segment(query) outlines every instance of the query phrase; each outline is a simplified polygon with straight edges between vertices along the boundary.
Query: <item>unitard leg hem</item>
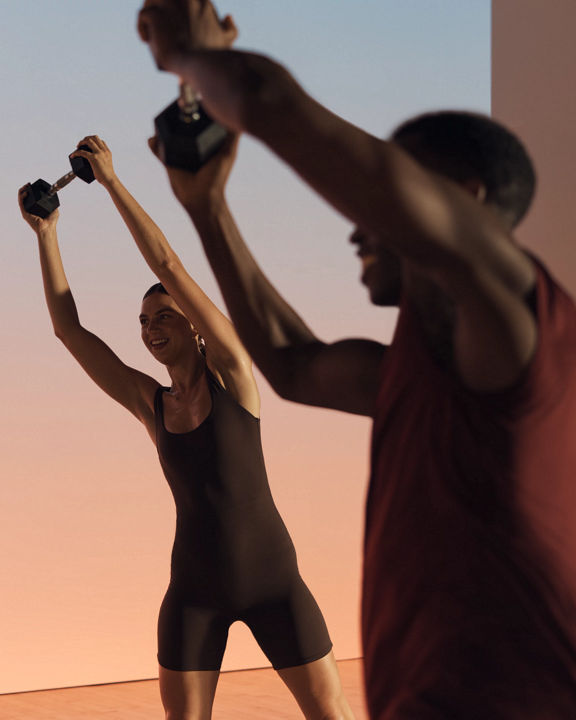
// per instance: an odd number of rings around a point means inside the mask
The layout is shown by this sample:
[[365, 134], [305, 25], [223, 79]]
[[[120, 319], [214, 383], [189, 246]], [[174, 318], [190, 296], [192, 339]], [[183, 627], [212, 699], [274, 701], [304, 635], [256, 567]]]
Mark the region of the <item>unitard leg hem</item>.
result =
[[157, 657], [159, 666], [164, 669], [175, 672], [192, 672], [215, 671], [221, 671], [221, 663], [208, 667], [205, 666], [201, 667], [175, 667], [169, 663], [165, 663], [161, 661], [160, 657]]
[[280, 664], [273, 664], [273, 669], [276, 671], [283, 670], [295, 667], [300, 667], [311, 663], [319, 660], [327, 656], [331, 651], [333, 647], [332, 641], [326, 649], [325, 649], [320, 652], [303, 659], [293, 662], [288, 663], [284, 662]]

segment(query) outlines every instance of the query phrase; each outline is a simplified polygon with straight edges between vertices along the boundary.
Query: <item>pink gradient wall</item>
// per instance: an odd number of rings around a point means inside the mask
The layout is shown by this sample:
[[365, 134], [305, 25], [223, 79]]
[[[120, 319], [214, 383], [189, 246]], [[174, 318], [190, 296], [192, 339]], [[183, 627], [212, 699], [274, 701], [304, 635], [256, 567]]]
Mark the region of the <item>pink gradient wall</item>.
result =
[[576, 46], [574, 39], [576, 24], [576, 4], [571, 0], [555, 0], [551, 3], [534, 0], [495, 0], [493, 4], [492, 61], [492, 114], [514, 128], [525, 142], [535, 162], [538, 176], [538, 187], [534, 206], [518, 233], [519, 239], [538, 253], [572, 293], [576, 293], [576, 204], [574, 198], [576, 183]]
[[[538, 179], [538, 186], [533, 208], [516, 233], [517, 239], [543, 260], [549, 269], [572, 296], [576, 297], [576, 205], [574, 199], [576, 184], [576, 135], [573, 128], [576, 118], [576, 48], [573, 31], [576, 26], [576, 4], [570, 0], [558, 0], [552, 4], [535, 0], [493, 1], [492, 64], [492, 110], [494, 116], [515, 130], [523, 139], [535, 163]], [[572, 579], [572, 591], [576, 596], [576, 528], [574, 524], [574, 509], [576, 505], [576, 485], [572, 482], [569, 486], [558, 487], [544, 483], [531, 489], [534, 520], [543, 527], [564, 567], [564, 577]]]

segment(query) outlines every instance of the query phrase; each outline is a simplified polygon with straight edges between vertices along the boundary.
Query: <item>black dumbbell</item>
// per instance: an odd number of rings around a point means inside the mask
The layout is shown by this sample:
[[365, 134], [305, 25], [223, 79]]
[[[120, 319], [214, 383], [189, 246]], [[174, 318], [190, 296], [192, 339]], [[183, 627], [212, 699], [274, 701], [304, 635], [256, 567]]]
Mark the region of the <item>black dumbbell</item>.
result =
[[[51, 185], [47, 182], [41, 179], [31, 184], [22, 205], [27, 212], [42, 218], [48, 217], [60, 204], [57, 192], [78, 177], [87, 183], [93, 182], [95, 178], [91, 165], [86, 159], [79, 157], [69, 157], [72, 170]], [[90, 151], [89, 145], [80, 145], [78, 149]]]
[[181, 84], [179, 98], [161, 112], [154, 120], [156, 133], [158, 140], [158, 154], [163, 163], [168, 166], [197, 172], [222, 146], [228, 136], [228, 131], [209, 116], [202, 107], [194, 91], [187, 84]]

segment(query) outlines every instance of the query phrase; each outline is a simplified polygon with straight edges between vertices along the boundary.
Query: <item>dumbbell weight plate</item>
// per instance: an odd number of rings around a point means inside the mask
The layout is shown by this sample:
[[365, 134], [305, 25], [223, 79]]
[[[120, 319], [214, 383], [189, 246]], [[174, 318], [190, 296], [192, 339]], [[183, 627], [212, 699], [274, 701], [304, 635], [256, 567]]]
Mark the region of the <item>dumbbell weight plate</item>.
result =
[[217, 123], [198, 105], [197, 111], [189, 122], [183, 121], [179, 102], [175, 101], [161, 112], [154, 120], [156, 132], [159, 141], [158, 150], [162, 162], [167, 166], [185, 169], [196, 172], [218, 151], [225, 141], [228, 134], [226, 129]]
[[[88, 183], [93, 182], [95, 178], [94, 173], [90, 164], [89, 161], [81, 157], [71, 157], [71, 154], [69, 158], [72, 169], [76, 176]], [[89, 145], [80, 145], [78, 149], [90, 151]]]
[[42, 218], [48, 217], [60, 204], [57, 194], [48, 195], [51, 185], [43, 179], [39, 179], [30, 185], [26, 196], [23, 201], [24, 208], [27, 212]]

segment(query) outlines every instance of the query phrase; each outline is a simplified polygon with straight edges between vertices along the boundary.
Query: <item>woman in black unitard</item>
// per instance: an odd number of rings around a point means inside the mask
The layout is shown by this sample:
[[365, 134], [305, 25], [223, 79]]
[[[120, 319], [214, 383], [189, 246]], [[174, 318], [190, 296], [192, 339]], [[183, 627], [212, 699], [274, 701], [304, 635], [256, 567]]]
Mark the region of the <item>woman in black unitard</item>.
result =
[[158, 652], [161, 694], [167, 720], [209, 720], [229, 627], [236, 619], [246, 623], [266, 655], [296, 699], [307, 719], [349, 719], [353, 717], [343, 694], [329, 638], [321, 612], [299, 574], [294, 547], [275, 506], [268, 485], [260, 441], [259, 397], [248, 356], [231, 324], [190, 277], [160, 231], [116, 177], [108, 145], [95, 135], [80, 141], [91, 150], [76, 152], [90, 161], [97, 180], [105, 187], [153, 272], [162, 280], [144, 295], [140, 317], [142, 341], [155, 358], [167, 368], [172, 385], [165, 387], [149, 376], [125, 365], [102, 340], [81, 326], [60, 257], [56, 230], [58, 210], [44, 220], [26, 213], [21, 207], [28, 185], [19, 191], [22, 216], [37, 233], [46, 300], [56, 334], [97, 385], [141, 420], [155, 444], [176, 504], [177, 520], [171, 567], [171, 580], [160, 611], [158, 626]]

